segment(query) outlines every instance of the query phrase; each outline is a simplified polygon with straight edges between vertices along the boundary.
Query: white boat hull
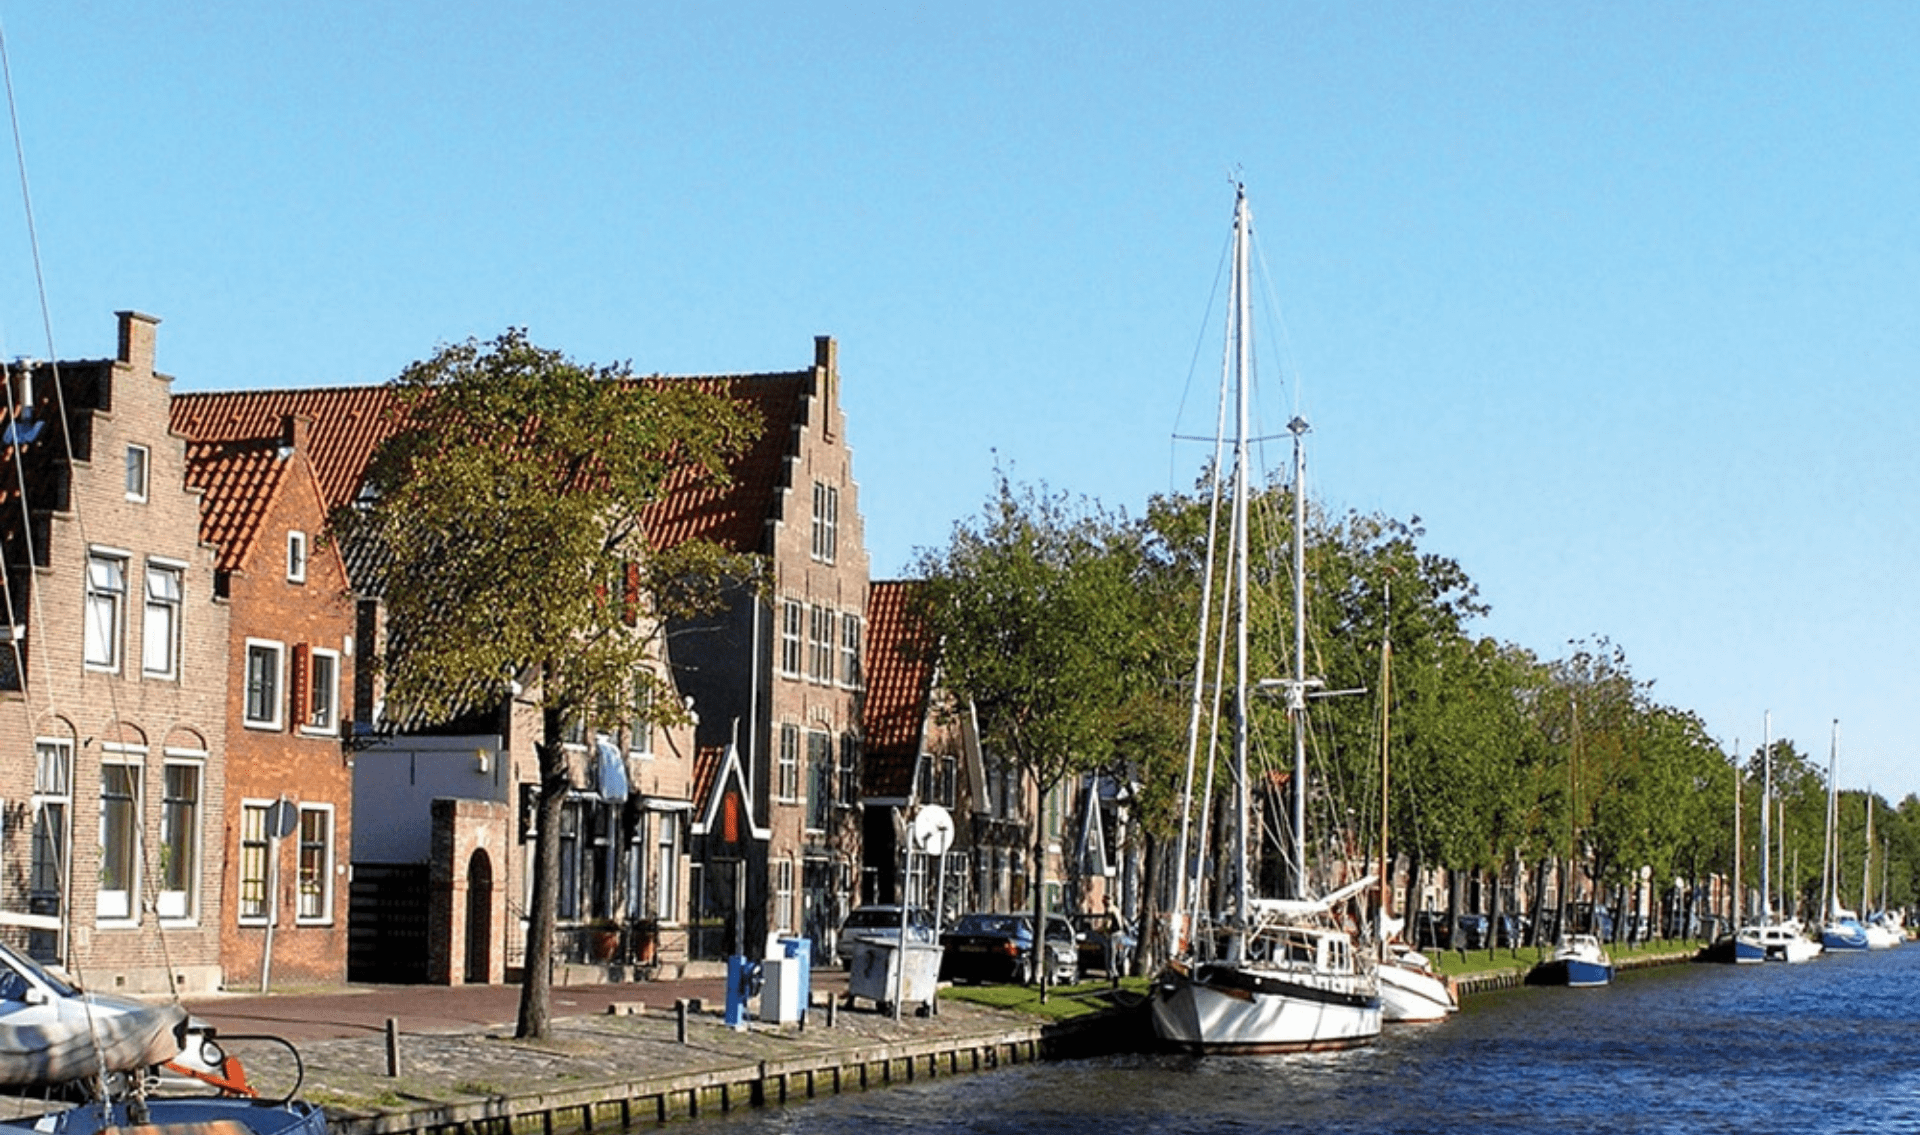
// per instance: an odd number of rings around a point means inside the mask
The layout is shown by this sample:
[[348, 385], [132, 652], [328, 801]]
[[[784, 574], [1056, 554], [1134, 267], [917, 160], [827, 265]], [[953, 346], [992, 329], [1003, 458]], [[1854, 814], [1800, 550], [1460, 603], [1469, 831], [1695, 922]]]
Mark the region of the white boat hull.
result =
[[1371, 981], [1361, 975], [1294, 973], [1275, 969], [1204, 964], [1193, 968], [1171, 967], [1156, 980], [1150, 1005], [1156, 1032], [1162, 1040], [1189, 1051], [1216, 1053], [1264, 1053], [1346, 1048], [1369, 1044], [1381, 1033], [1382, 999]]
[[1388, 962], [1378, 967], [1376, 975], [1384, 1020], [1388, 1022], [1414, 1022], [1443, 1020], [1458, 1008], [1456, 999], [1445, 980], [1431, 973], [1401, 966]]

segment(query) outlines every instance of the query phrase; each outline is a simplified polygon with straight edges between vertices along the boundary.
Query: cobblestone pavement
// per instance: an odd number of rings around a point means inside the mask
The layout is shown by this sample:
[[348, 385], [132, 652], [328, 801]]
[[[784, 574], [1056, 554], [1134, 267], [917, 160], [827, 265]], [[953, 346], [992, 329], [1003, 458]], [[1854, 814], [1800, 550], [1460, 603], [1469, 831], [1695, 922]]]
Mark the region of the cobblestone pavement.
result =
[[[265, 1097], [293, 1092], [297, 1074], [291, 1049], [248, 1038], [253, 1034], [276, 1034], [296, 1043], [303, 1070], [297, 1094], [341, 1116], [440, 1103], [456, 1103], [719, 1069], [874, 1044], [970, 1036], [1026, 1023], [1026, 1019], [960, 1002], [943, 1001], [936, 1016], [904, 1015], [898, 1022], [870, 1007], [838, 1007], [832, 1015], [818, 1002], [844, 993], [845, 977], [834, 971], [815, 971], [815, 1004], [803, 1026], [754, 1023], [740, 1031], [723, 1021], [724, 979], [555, 987], [550, 1036], [537, 1040], [514, 1040], [517, 987], [370, 987], [353, 990], [191, 1000], [188, 1009], [216, 1026], [229, 1052], [240, 1058], [251, 1082]], [[680, 1043], [675, 1001], [700, 999], [703, 1011], [689, 1014], [686, 1044]], [[397, 1021], [399, 1075], [389, 1077], [386, 1026], [389, 1017]]]

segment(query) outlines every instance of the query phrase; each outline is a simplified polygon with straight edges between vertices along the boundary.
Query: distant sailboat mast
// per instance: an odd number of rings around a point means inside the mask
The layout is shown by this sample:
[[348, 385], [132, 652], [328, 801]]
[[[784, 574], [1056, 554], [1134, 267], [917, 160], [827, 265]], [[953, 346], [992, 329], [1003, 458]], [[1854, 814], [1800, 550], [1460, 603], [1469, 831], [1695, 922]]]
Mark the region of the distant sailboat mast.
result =
[[1771, 826], [1772, 777], [1771, 768], [1770, 711], [1764, 715], [1763, 740], [1763, 793], [1761, 810], [1761, 886], [1763, 910], [1762, 924], [1770, 924], [1773, 920], [1773, 892]]

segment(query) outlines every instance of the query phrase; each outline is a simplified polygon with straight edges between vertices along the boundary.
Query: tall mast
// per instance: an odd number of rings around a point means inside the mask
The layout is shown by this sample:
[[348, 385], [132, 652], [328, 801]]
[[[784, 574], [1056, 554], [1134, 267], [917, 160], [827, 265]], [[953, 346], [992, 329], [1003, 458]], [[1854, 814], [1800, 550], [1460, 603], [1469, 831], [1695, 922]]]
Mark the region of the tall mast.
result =
[[[1251, 223], [1250, 210], [1242, 186], [1236, 199], [1233, 277], [1234, 364], [1236, 388], [1231, 546], [1234, 554], [1235, 658], [1234, 731], [1237, 819], [1235, 838], [1236, 864], [1236, 920], [1242, 931], [1249, 926], [1250, 900], [1248, 830], [1250, 822], [1250, 791], [1248, 763], [1248, 711], [1249, 705], [1247, 599], [1248, 561], [1248, 455], [1249, 383], [1251, 352], [1248, 251]], [[1244, 936], [1234, 936], [1229, 962], [1241, 962]]]
[[1289, 709], [1295, 751], [1293, 804], [1294, 896], [1301, 899], [1307, 895], [1305, 818], [1307, 789], [1305, 704], [1308, 685], [1305, 651], [1305, 572], [1304, 559], [1305, 525], [1304, 461], [1303, 436], [1310, 428], [1305, 419], [1297, 416], [1287, 426], [1293, 438], [1293, 529], [1294, 639], [1295, 673], [1289, 689]]
[[1819, 918], [1824, 924], [1835, 918], [1834, 912], [1838, 905], [1836, 840], [1837, 832], [1837, 761], [1838, 723], [1836, 718], [1832, 724], [1829, 769], [1829, 793], [1823, 853], [1821, 897]]
[[1734, 792], [1734, 832], [1732, 872], [1733, 876], [1729, 907], [1730, 919], [1733, 929], [1736, 933], [1744, 921], [1746, 906], [1743, 893], [1742, 816], [1742, 804], [1744, 784], [1744, 772], [1742, 763], [1739, 759], [1740, 745], [1737, 736], [1733, 747], [1735, 755], [1733, 784]]
[[1770, 924], [1773, 920], [1771, 821], [1772, 781], [1771, 766], [1770, 711], [1764, 714], [1763, 739], [1763, 793], [1761, 811], [1761, 888], [1763, 904], [1763, 924]]
[[1870, 912], [1870, 889], [1873, 836], [1873, 797], [1870, 787], [1864, 802], [1866, 814], [1866, 843], [1863, 867], [1862, 899], [1860, 913], [1864, 919]]
[[1379, 843], [1381, 868], [1378, 937], [1380, 956], [1384, 959], [1387, 955], [1387, 940], [1386, 921], [1390, 916], [1392, 901], [1392, 865], [1389, 846], [1390, 763], [1389, 750], [1391, 628], [1391, 581], [1384, 585], [1385, 626], [1383, 630], [1380, 675], [1380, 804]]

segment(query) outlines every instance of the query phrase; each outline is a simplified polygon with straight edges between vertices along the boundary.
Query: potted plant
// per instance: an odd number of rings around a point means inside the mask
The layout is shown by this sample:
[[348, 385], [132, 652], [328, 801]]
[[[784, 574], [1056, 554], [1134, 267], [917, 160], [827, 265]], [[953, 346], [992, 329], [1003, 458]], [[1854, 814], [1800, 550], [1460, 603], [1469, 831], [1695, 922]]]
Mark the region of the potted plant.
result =
[[610, 961], [618, 953], [621, 933], [619, 924], [612, 919], [600, 918], [588, 923], [586, 929], [586, 945], [589, 959], [598, 962]]

